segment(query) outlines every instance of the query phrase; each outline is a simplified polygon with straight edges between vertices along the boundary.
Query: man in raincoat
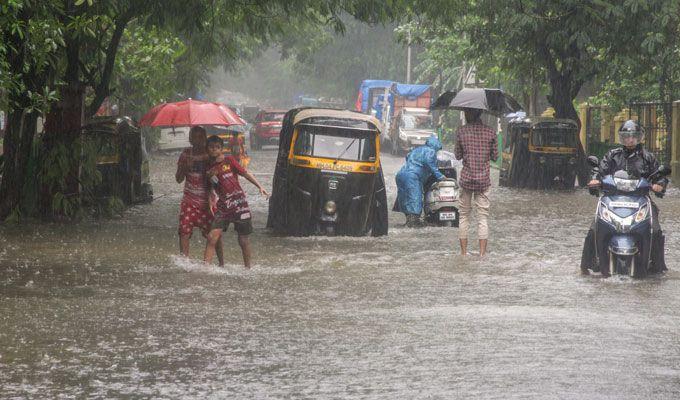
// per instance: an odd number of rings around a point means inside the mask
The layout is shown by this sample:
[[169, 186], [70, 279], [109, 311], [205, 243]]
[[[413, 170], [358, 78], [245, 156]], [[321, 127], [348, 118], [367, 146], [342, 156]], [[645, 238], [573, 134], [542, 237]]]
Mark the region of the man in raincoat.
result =
[[442, 148], [441, 143], [436, 136], [431, 136], [426, 142], [426, 144], [413, 149], [406, 157], [406, 162], [399, 171], [396, 176], [396, 180], [398, 191], [398, 204], [400, 211], [405, 213], [406, 217], [406, 226], [413, 227], [421, 225], [420, 217], [423, 207], [423, 186], [432, 174], [437, 180], [441, 180], [446, 177], [438, 170], [436, 153]]

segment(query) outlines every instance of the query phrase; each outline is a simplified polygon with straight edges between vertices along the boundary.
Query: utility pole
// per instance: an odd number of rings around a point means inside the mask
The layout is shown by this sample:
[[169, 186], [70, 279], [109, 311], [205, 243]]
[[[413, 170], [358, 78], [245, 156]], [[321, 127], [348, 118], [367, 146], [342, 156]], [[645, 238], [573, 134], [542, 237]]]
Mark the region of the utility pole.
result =
[[410, 27], [408, 31], [407, 53], [407, 64], [406, 79], [406, 83], [409, 84], [411, 83], [411, 32]]

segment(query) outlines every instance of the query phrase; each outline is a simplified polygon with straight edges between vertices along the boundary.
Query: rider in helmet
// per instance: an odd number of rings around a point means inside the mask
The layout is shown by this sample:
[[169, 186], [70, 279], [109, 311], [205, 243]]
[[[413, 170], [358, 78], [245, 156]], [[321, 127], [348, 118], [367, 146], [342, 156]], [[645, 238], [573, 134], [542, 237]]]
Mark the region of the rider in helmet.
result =
[[[641, 177], [647, 177], [658, 169], [659, 164], [654, 154], [643, 148], [641, 143], [645, 134], [644, 130], [637, 121], [629, 120], [624, 122], [619, 131], [619, 139], [622, 146], [608, 151], [601, 160], [599, 164], [599, 173], [593, 175], [587, 186], [598, 187], [602, 176], [613, 175], [616, 171], [624, 170], [632, 176]], [[653, 226], [652, 260], [655, 273], [667, 270], [664, 259], [664, 237], [658, 219], [658, 208], [652, 200]], [[595, 266], [594, 235], [594, 228], [595, 222], [593, 222], [585, 240], [581, 263], [581, 272], [586, 275]], [[658, 193], [664, 193], [669, 180], [664, 178], [652, 183], [652, 191]]]

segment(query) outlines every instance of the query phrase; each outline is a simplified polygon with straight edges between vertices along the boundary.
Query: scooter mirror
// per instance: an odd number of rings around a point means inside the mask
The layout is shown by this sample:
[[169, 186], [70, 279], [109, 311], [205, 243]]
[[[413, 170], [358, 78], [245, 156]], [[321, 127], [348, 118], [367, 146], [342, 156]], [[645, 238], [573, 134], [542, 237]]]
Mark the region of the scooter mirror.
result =
[[658, 171], [659, 176], [664, 177], [670, 175], [672, 171], [670, 167], [662, 164], [662, 165], [659, 166]]
[[594, 168], [599, 166], [599, 161], [597, 157], [595, 156], [588, 156], [587, 161], [590, 166]]

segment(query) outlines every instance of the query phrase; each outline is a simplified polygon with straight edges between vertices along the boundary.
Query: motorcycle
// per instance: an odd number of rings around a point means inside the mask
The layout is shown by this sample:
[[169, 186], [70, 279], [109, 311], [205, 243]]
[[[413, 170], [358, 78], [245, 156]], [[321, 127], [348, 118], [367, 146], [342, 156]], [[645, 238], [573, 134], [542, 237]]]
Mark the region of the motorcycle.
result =
[[433, 177], [425, 184], [428, 189], [425, 195], [425, 202], [424, 207], [425, 221], [430, 224], [441, 226], [458, 227], [459, 221], [459, 213], [457, 205], [460, 190], [457, 180], [456, 164], [459, 163], [451, 152], [444, 151], [437, 152], [437, 166], [439, 170], [446, 178], [438, 182]]
[[[661, 165], [656, 171], [646, 178], [632, 176], [624, 170], [618, 171], [611, 175], [604, 176], [601, 181], [601, 196], [599, 188], [590, 188], [590, 194], [600, 197], [596, 211], [595, 237], [595, 259], [601, 271], [608, 271], [610, 275], [628, 275], [634, 278], [644, 278], [651, 269], [652, 261], [652, 225], [654, 216], [652, 210], [652, 203], [649, 194], [653, 183], [670, 174], [671, 170], [667, 166]], [[587, 161], [593, 168], [593, 172], [598, 172], [598, 159], [591, 155]], [[662, 197], [663, 193], [655, 193], [656, 197]]]

